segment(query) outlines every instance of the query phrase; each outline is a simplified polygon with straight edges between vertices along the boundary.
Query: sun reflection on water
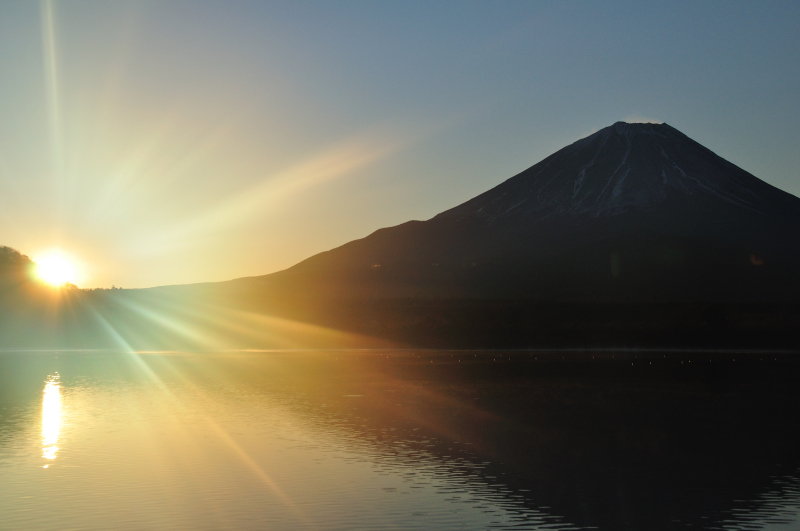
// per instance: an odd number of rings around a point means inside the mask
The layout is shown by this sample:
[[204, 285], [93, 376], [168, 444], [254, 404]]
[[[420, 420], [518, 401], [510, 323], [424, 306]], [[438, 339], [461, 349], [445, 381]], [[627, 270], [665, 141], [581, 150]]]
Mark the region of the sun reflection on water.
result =
[[48, 377], [44, 387], [43, 396], [42, 423], [42, 457], [46, 459], [51, 460], [56, 458], [56, 453], [59, 449], [56, 445], [58, 440], [61, 423], [61, 408], [60, 381], [59, 376], [57, 373]]

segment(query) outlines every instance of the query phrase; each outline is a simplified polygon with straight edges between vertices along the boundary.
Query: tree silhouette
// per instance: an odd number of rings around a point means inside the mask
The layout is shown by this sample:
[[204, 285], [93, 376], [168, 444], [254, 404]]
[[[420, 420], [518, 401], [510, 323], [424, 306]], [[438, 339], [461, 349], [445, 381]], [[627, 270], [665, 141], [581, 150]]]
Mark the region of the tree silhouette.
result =
[[5, 246], [0, 246], [0, 285], [7, 287], [29, 282], [33, 278], [33, 274], [35, 267], [35, 263], [28, 256], [24, 255], [12, 248]]

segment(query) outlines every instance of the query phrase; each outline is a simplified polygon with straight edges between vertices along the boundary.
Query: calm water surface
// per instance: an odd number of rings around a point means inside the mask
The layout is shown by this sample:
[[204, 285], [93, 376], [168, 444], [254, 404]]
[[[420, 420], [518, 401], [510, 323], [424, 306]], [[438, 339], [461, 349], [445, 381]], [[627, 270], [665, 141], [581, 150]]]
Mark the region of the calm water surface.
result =
[[354, 351], [202, 353], [0, 352], [0, 529], [800, 529], [800, 365], [796, 355], [698, 353]]

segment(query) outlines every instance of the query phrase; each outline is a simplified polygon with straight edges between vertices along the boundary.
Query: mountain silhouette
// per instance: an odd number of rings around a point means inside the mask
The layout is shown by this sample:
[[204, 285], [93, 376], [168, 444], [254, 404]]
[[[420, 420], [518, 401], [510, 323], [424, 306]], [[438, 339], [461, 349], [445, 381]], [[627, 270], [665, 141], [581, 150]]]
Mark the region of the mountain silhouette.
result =
[[428, 219], [390, 227], [309, 258], [282, 272], [222, 282], [132, 290], [62, 290], [52, 297], [26, 280], [32, 262], [7, 248], [0, 255], [0, 346], [190, 350], [212, 348], [326, 348], [404, 346], [448, 348], [642, 347], [800, 349], [800, 199], [767, 184], [666, 124], [630, 124], [618, 122], [562, 149], [479, 196]]
[[241, 289], [261, 291], [268, 296], [301, 296], [382, 299], [417, 297], [426, 298], [568, 301], [662, 302], [667, 301], [791, 301], [800, 299], [797, 279], [800, 268], [800, 199], [763, 182], [666, 124], [618, 122], [564, 148], [481, 195], [425, 221], [413, 221], [377, 231], [364, 238], [314, 256], [286, 270], [274, 274], [231, 281]]

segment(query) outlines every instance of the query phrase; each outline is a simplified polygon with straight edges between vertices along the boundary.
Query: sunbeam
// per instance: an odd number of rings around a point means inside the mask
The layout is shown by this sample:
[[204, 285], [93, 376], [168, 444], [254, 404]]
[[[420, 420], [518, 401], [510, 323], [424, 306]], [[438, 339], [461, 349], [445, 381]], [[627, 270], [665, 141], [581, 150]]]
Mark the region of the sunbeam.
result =
[[49, 125], [50, 129], [52, 175], [54, 186], [53, 190], [58, 207], [59, 217], [63, 214], [63, 195], [64, 191], [63, 174], [63, 151], [61, 123], [61, 112], [59, 102], [59, 89], [54, 8], [52, 0], [42, 0], [40, 4], [43, 57]]
[[354, 137], [275, 174], [265, 176], [254, 186], [219, 202], [214, 208], [158, 233], [149, 236], [138, 244], [145, 249], [164, 249], [179, 245], [196, 235], [219, 231], [234, 226], [240, 225], [254, 215], [277, 207], [303, 191], [336, 179], [348, 176], [400, 150], [408, 142], [398, 139], [383, 140], [365, 136]]
[[[283, 504], [291, 510], [295, 517], [305, 525], [310, 525], [310, 521], [280, 486], [236, 441], [232, 436], [208, 415], [204, 415], [204, 422], [226, 446], [247, 468], [252, 473], [281, 500]], [[99, 313], [95, 310], [93, 314], [109, 334], [113, 336], [125, 354], [146, 376], [153, 383], [163, 392], [166, 399], [170, 401], [174, 410], [181, 411], [187, 409], [187, 404], [183, 404], [171, 389], [149, 364], [144, 361], [141, 353], [133, 351], [128, 341]], [[173, 370], [173, 374], [186, 386], [201, 394], [204, 392], [184, 373]], [[48, 440], [54, 445], [57, 440], [58, 427], [51, 419], [48, 423]], [[53, 417], [54, 406], [51, 396], [49, 410], [47, 404], [49, 388], [45, 388], [45, 411], [51, 411], [48, 418]], [[42, 450], [54, 456], [58, 449], [53, 446]], [[184, 333], [188, 333], [188, 329], [179, 326], [172, 329]], [[155, 313], [143, 312], [149, 318], [157, 318]], [[42, 435], [45, 436], [45, 428]], [[187, 433], [186, 438], [190, 439]], [[49, 459], [54, 458], [45, 456]]]
[[[188, 300], [175, 293], [141, 294], [126, 292], [120, 296], [109, 295], [99, 308], [91, 307], [95, 322], [101, 323], [102, 333], [107, 335], [112, 344], [129, 352], [141, 350], [226, 350], [232, 348], [306, 349], [335, 345], [342, 347], [381, 348], [393, 346], [391, 342], [382, 339], [276, 316], [229, 307], [211, 298]], [[93, 305], [92, 299], [87, 299], [87, 304]]]

